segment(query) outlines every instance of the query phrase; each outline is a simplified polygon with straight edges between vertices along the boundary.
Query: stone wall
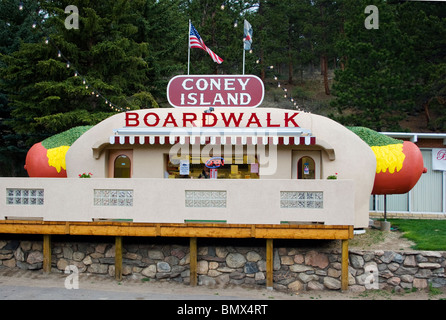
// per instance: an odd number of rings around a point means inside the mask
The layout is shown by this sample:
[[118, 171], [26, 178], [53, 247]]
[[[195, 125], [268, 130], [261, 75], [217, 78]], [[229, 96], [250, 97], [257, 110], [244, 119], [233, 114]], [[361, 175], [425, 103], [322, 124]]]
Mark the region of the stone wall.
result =
[[[349, 290], [362, 291], [370, 289], [426, 289], [430, 284], [434, 287], [446, 287], [446, 252], [422, 251], [365, 251], [349, 250]], [[264, 241], [252, 244], [241, 241], [228, 245], [229, 240], [221, 240], [216, 243], [198, 245], [198, 285], [215, 286], [234, 285], [257, 286], [266, 286], [266, 266]], [[313, 246], [304, 248], [278, 245], [274, 241], [274, 289], [285, 291], [318, 290], [339, 290], [341, 285], [341, 250]], [[124, 237], [123, 253], [123, 276], [160, 281], [174, 281], [186, 284], [190, 283], [189, 261], [189, 250], [187, 239], [180, 241], [171, 240], [150, 244], [149, 240], [128, 242]], [[99, 243], [87, 241], [73, 242], [71, 237], [69, 241], [52, 241], [52, 272], [63, 272], [67, 266], [75, 265], [81, 273], [100, 274], [114, 276], [114, 246], [113, 239]], [[9, 239], [0, 241], [0, 267], [38, 270], [42, 268], [43, 257], [42, 250], [42, 242], [34, 239], [28, 240]], [[102, 239], [97, 237], [89, 240]]]

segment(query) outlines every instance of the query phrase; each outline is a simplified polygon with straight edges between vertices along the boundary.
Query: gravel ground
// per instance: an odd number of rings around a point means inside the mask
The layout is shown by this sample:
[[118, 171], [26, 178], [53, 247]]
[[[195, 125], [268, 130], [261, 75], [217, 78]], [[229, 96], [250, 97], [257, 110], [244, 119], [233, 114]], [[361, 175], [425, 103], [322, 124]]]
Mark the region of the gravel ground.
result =
[[210, 288], [202, 286], [192, 287], [174, 282], [144, 281], [133, 279], [125, 279], [119, 283], [109, 276], [83, 274], [79, 276], [78, 289], [66, 289], [65, 284], [66, 280], [71, 287], [73, 282], [67, 279], [67, 275], [60, 273], [45, 274], [41, 270], [35, 271], [0, 268], [0, 300], [267, 300], [271, 301], [282, 300], [446, 300], [446, 288], [429, 291], [420, 291], [404, 293], [397, 293], [381, 290], [362, 292], [363, 293], [332, 291], [327, 290], [304, 292], [293, 294], [268, 290], [264, 288], [251, 288], [235, 286], [220, 288]]

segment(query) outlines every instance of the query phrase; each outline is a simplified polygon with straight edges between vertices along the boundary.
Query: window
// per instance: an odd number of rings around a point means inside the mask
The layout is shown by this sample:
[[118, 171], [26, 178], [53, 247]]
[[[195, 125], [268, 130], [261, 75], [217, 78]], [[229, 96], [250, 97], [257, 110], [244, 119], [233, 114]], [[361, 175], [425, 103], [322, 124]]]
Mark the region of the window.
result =
[[[223, 157], [209, 157], [209, 159], [204, 159], [199, 157], [185, 156], [182, 158], [176, 158], [170, 159], [168, 154], [165, 159], [166, 165], [165, 178], [178, 179], [198, 179], [205, 178], [228, 179], [259, 179], [259, 166], [258, 159], [253, 155], [247, 155], [239, 156], [233, 155], [231, 161], [229, 161]], [[209, 167], [214, 167], [214, 169], [210, 169]]]
[[131, 176], [131, 162], [129, 157], [125, 155], [120, 155], [115, 159], [114, 164], [114, 178], [130, 178]]
[[305, 209], [310, 208], [323, 209], [323, 192], [315, 192], [293, 191], [280, 191], [280, 208], [292, 208]]
[[6, 191], [6, 203], [9, 205], [44, 205], [44, 189], [9, 189], [9, 187]]
[[133, 190], [126, 190], [104, 189], [94, 189], [94, 206], [133, 206]]
[[215, 208], [226, 208], [227, 191], [207, 191], [189, 190], [185, 190], [185, 207], [192, 207]]
[[298, 164], [298, 179], [315, 179], [315, 162], [312, 158], [307, 156], [304, 156], [299, 159], [297, 166]]

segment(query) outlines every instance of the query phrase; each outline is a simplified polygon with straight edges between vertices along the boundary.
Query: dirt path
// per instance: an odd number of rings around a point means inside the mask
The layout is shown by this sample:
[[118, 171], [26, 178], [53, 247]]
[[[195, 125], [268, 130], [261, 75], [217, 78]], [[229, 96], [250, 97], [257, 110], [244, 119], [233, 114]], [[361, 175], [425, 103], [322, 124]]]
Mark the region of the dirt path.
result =
[[365, 230], [367, 231], [363, 234], [358, 234], [354, 236], [354, 239], [350, 240], [349, 247], [350, 249], [373, 250], [413, 250], [412, 247], [415, 243], [403, 237], [403, 233], [396, 231], [386, 232], [373, 228]]
[[267, 300], [271, 301], [280, 300], [446, 300], [446, 287], [434, 292], [422, 291], [403, 293], [395, 293], [383, 290], [367, 291], [362, 293], [333, 291], [326, 290], [322, 291], [313, 291], [294, 293], [287, 293], [276, 291], [271, 291], [264, 288], [251, 288], [236, 286], [217, 288], [211, 288], [200, 286], [196, 287], [170, 282], [147, 282], [130, 278], [119, 282], [108, 276], [96, 275], [79, 275], [79, 288], [69, 290], [65, 288], [66, 275], [58, 273], [45, 274], [41, 271], [35, 271], [0, 268], [0, 300], [54, 300], [75, 300], [79, 299], [86, 300], [139, 300]]

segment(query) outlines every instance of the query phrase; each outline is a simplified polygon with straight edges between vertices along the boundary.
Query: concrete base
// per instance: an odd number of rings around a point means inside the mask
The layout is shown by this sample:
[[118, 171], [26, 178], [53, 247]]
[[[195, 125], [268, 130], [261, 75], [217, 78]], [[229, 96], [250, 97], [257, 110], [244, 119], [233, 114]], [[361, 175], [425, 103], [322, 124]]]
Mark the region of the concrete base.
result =
[[391, 223], [387, 221], [381, 221], [381, 230], [384, 231], [390, 231]]

